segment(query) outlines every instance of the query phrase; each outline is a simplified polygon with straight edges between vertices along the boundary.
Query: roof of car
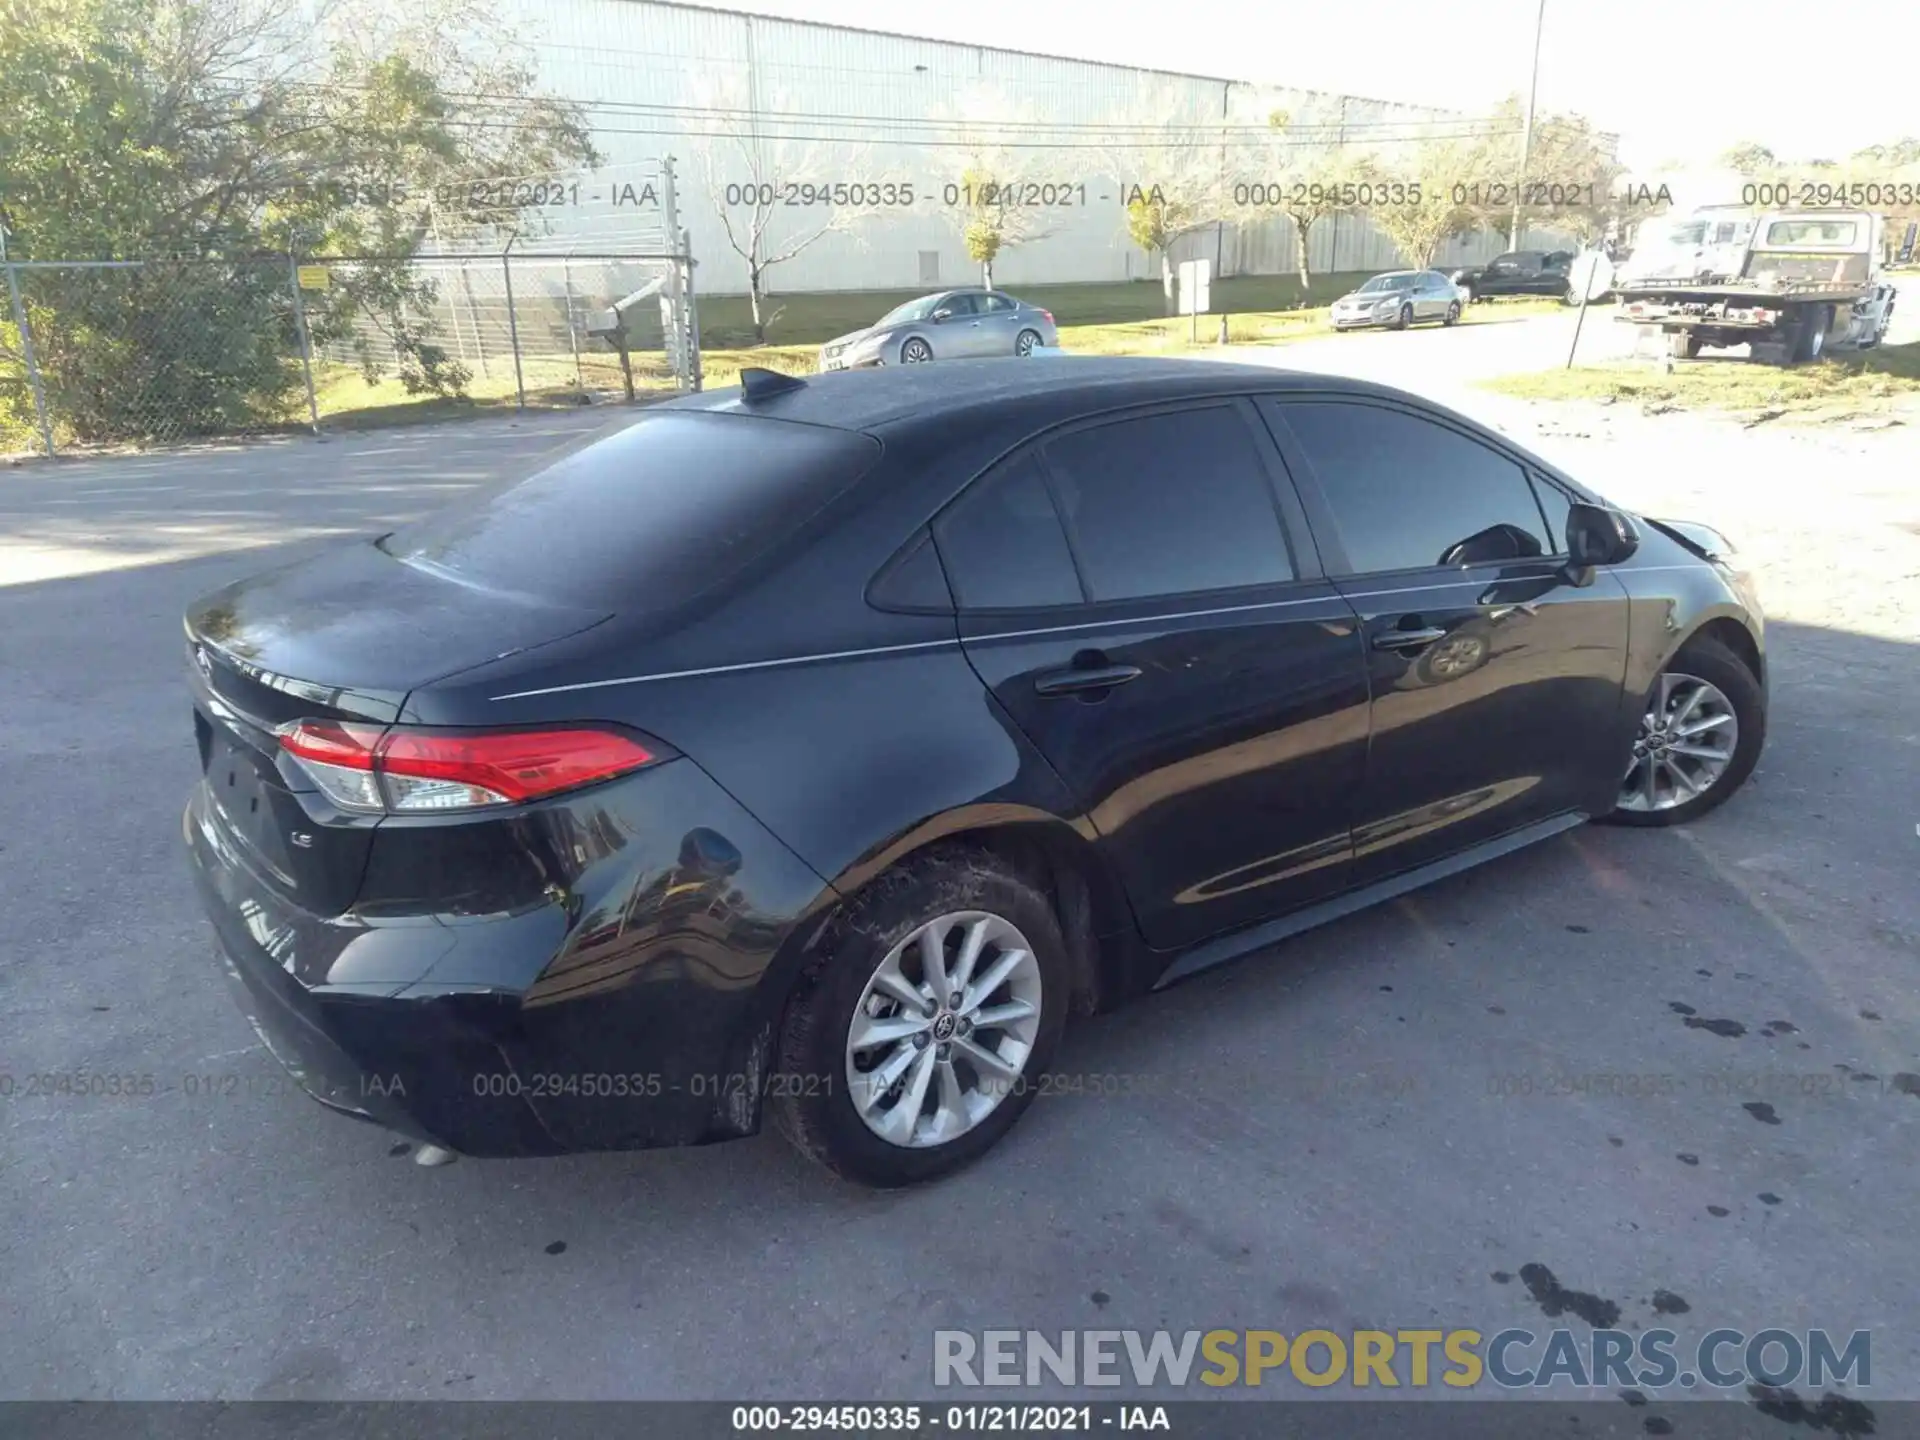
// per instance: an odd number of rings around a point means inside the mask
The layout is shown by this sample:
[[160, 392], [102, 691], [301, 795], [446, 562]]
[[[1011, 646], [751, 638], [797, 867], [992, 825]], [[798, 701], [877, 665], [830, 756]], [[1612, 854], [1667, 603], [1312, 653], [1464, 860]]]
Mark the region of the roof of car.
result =
[[858, 430], [873, 430], [906, 418], [932, 419], [1012, 400], [1043, 396], [1056, 397], [1064, 411], [1082, 403], [1093, 408], [1211, 394], [1310, 388], [1403, 399], [1414, 398], [1391, 388], [1345, 377], [1244, 364], [1137, 357], [1064, 356], [1058, 363], [1009, 358], [947, 361], [935, 364], [825, 373], [804, 377], [804, 384], [750, 403], [737, 386], [683, 397], [658, 408], [744, 414]]

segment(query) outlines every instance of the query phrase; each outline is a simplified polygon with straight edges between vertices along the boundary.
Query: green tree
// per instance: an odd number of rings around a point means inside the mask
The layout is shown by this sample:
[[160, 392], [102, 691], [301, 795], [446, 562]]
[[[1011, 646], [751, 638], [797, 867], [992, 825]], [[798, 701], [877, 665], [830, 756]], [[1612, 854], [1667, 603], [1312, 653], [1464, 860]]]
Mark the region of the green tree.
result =
[[1216, 117], [1195, 115], [1191, 99], [1177, 86], [1166, 83], [1142, 103], [1111, 115], [1105, 126], [1109, 137], [1099, 167], [1118, 184], [1128, 240], [1159, 262], [1165, 309], [1170, 316], [1178, 307], [1170, 250], [1181, 238], [1231, 217], [1230, 182], [1238, 167], [1239, 127]]
[[[15, 260], [170, 260], [138, 270], [30, 273], [29, 313], [52, 402], [81, 436], [218, 430], [283, 414], [299, 376], [286, 257], [356, 257], [310, 305], [315, 340], [344, 337], [368, 319], [393, 343], [409, 388], [457, 393], [467, 376], [426, 334], [417, 317], [434, 295], [409, 265], [436, 224], [468, 234], [503, 235], [538, 221], [515, 207], [489, 208], [498, 187], [473, 187], [479, 179], [554, 173], [598, 158], [577, 112], [536, 92], [531, 73], [477, 0], [427, 0], [392, 21], [307, 6], [284, 0], [0, 0], [0, 216]], [[0, 379], [0, 408], [17, 416], [24, 398]], [[0, 344], [17, 361], [19, 338], [7, 327]]]
[[969, 258], [981, 267], [981, 285], [993, 289], [993, 265], [1006, 250], [1051, 234], [1044, 207], [1032, 202], [1031, 188], [1054, 179], [1059, 172], [1044, 151], [1018, 142], [1036, 129], [1037, 118], [997, 88], [976, 85], [963, 95], [950, 121], [956, 140], [938, 153], [958, 202], [949, 208]]
[[1747, 141], [1732, 146], [1720, 155], [1720, 163], [1744, 177], [1751, 178], [1770, 176], [1779, 163], [1774, 153], [1770, 148], [1753, 141]]
[[1504, 184], [1504, 191], [1483, 183], [1475, 188], [1484, 197], [1498, 195], [1480, 206], [1481, 222], [1488, 228], [1505, 232], [1518, 219], [1516, 242], [1522, 241], [1528, 224], [1536, 220], [1550, 229], [1569, 231], [1588, 244], [1605, 232], [1609, 220], [1617, 220], [1617, 186], [1625, 172], [1616, 155], [1612, 139], [1595, 131], [1585, 118], [1571, 114], [1536, 115], [1529, 138], [1526, 134], [1524, 107], [1519, 95], [1511, 95], [1492, 111], [1487, 123], [1490, 133], [1485, 143], [1483, 176]]
[[1377, 208], [1369, 214], [1375, 228], [1396, 246], [1409, 268], [1426, 269], [1445, 240], [1477, 231], [1486, 216], [1461, 196], [1470, 198], [1475, 186], [1485, 188], [1486, 164], [1484, 144], [1476, 139], [1445, 137], [1426, 138], [1411, 145], [1398, 145], [1375, 162], [1381, 177], [1390, 183], [1399, 183], [1408, 203]]
[[1262, 219], [1278, 214], [1288, 217], [1293, 231], [1295, 268], [1304, 295], [1310, 284], [1310, 237], [1319, 222], [1344, 213], [1369, 213], [1377, 207], [1370, 203], [1382, 175], [1372, 158], [1357, 148], [1326, 138], [1326, 124], [1295, 126], [1289, 112], [1275, 111], [1268, 116], [1265, 143], [1251, 148], [1251, 165], [1240, 193], [1250, 202], [1238, 210], [1241, 219]]

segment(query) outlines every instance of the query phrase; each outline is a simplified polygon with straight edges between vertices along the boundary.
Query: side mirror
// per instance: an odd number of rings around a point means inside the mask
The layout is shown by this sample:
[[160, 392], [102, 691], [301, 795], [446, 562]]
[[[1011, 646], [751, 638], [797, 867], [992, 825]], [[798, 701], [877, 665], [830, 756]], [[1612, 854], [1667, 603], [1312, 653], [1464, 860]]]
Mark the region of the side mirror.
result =
[[935, 324], [943, 323], [952, 317], [954, 313], [951, 309], [942, 308], [934, 311], [929, 318]]
[[1617, 510], [1591, 504], [1574, 504], [1570, 508], [1566, 526], [1566, 537], [1570, 568], [1582, 571], [1623, 562], [1638, 550], [1639, 536], [1629, 517]]

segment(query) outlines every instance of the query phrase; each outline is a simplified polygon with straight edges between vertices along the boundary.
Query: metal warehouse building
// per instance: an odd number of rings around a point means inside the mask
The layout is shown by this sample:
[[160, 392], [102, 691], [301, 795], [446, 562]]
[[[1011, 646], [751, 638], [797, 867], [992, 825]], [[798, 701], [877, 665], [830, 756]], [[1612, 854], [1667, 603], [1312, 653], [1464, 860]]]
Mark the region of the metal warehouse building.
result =
[[[689, 233], [705, 293], [740, 293], [748, 287], [747, 263], [727, 242], [720, 209], [730, 203], [736, 234], [753, 220], [745, 186], [775, 182], [791, 188], [767, 218], [763, 253], [777, 253], [824, 226], [832, 210], [803, 203], [809, 187], [859, 186], [854, 196], [888, 196], [769, 271], [769, 289], [779, 291], [930, 288], [978, 279], [963, 241], [964, 209], [947, 205], [984, 128], [1020, 179], [1056, 201], [1030, 220], [1037, 235], [1006, 250], [995, 264], [996, 284], [1126, 280], [1157, 274], [1157, 263], [1127, 239], [1121, 187], [1155, 177], [1117, 174], [1140, 149], [1141, 124], [1260, 125], [1277, 108], [1316, 132], [1381, 149], [1473, 125], [1472, 116], [1391, 102], [1132, 68], [647, 0], [501, 0], [500, 17], [530, 40], [541, 86], [584, 107], [605, 161], [593, 175], [572, 177], [541, 212], [549, 232], [529, 248], [644, 248], [665, 242], [657, 202], [664, 158], [671, 156], [678, 224]], [[1286, 272], [1294, 267], [1290, 222], [1277, 218], [1192, 233], [1175, 247], [1175, 258], [1208, 257], [1219, 275]], [[1312, 227], [1310, 262], [1319, 271], [1391, 267], [1399, 257], [1362, 217], [1346, 215]], [[1434, 263], [1462, 263], [1498, 252], [1502, 237], [1486, 235], [1449, 243]]]

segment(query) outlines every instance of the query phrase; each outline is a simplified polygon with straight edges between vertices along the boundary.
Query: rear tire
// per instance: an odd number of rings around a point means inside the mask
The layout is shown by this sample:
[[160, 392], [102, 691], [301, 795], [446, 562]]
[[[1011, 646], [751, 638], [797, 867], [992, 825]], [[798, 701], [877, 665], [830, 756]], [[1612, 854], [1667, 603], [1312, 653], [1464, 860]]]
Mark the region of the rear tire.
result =
[[1020, 332], [1015, 341], [1015, 355], [1021, 358], [1029, 358], [1032, 352], [1041, 342], [1041, 338], [1037, 332], [1027, 329]]
[[[1704, 635], [1689, 642], [1670, 660], [1644, 703], [1644, 713], [1653, 714], [1663, 683], [1671, 681], [1677, 690], [1685, 690], [1685, 681], [1704, 682], [1720, 699], [1707, 702], [1707, 711], [1689, 724], [1699, 725], [1724, 703], [1738, 732], [1723, 767], [1699, 794], [1678, 803], [1669, 770], [1665, 781], [1655, 774], [1655, 808], [1628, 809], [1624, 803], [1602, 819], [1604, 823], [1635, 827], [1665, 827], [1689, 823], [1725, 803], [1751, 775], [1764, 745], [1767, 719], [1764, 696], [1756, 677], [1730, 649]], [[1622, 800], [1646, 778], [1638, 752], [1646, 737], [1645, 721], [1622, 783]], [[1698, 764], [1683, 752], [1677, 758], [1691, 779], [1700, 775]], [[1690, 742], [1712, 735], [1709, 730], [1685, 737]]]
[[[830, 923], [815, 960], [790, 999], [780, 1032], [778, 1077], [766, 1104], [774, 1123], [801, 1152], [845, 1179], [876, 1188], [896, 1188], [929, 1181], [966, 1165], [987, 1151], [1013, 1126], [1033, 1097], [1063, 1031], [1072, 987], [1067, 947], [1054, 909], [1029, 879], [990, 853], [954, 848], [922, 852], [877, 878]], [[915, 1015], [899, 997], [902, 982], [917, 992], [928, 983], [922, 936], [931, 931], [949, 983], [959, 975], [970, 930], [983, 918], [992, 922], [962, 1005], [936, 1000], [937, 1016]], [[974, 1028], [970, 1016], [1004, 1012], [1017, 1003], [1037, 1006], [1038, 1016], [1013, 1073], [989, 1076], [965, 1047], [985, 1045], [996, 1060], [1021, 1049], [1015, 1026]], [[1002, 963], [1011, 963], [1010, 979], [976, 998], [972, 990]], [[891, 1086], [854, 1090], [898, 1062]], [[885, 1028], [886, 1038], [861, 1045], [870, 1025]]]
[[1667, 347], [1669, 355], [1675, 358], [1693, 359], [1698, 357], [1701, 349], [1701, 342], [1698, 335], [1688, 330], [1670, 332], [1667, 337]]
[[1793, 329], [1789, 350], [1789, 362], [1793, 364], [1808, 363], [1825, 357], [1826, 343], [1832, 320], [1831, 310], [1825, 306], [1813, 306], [1805, 309]]

